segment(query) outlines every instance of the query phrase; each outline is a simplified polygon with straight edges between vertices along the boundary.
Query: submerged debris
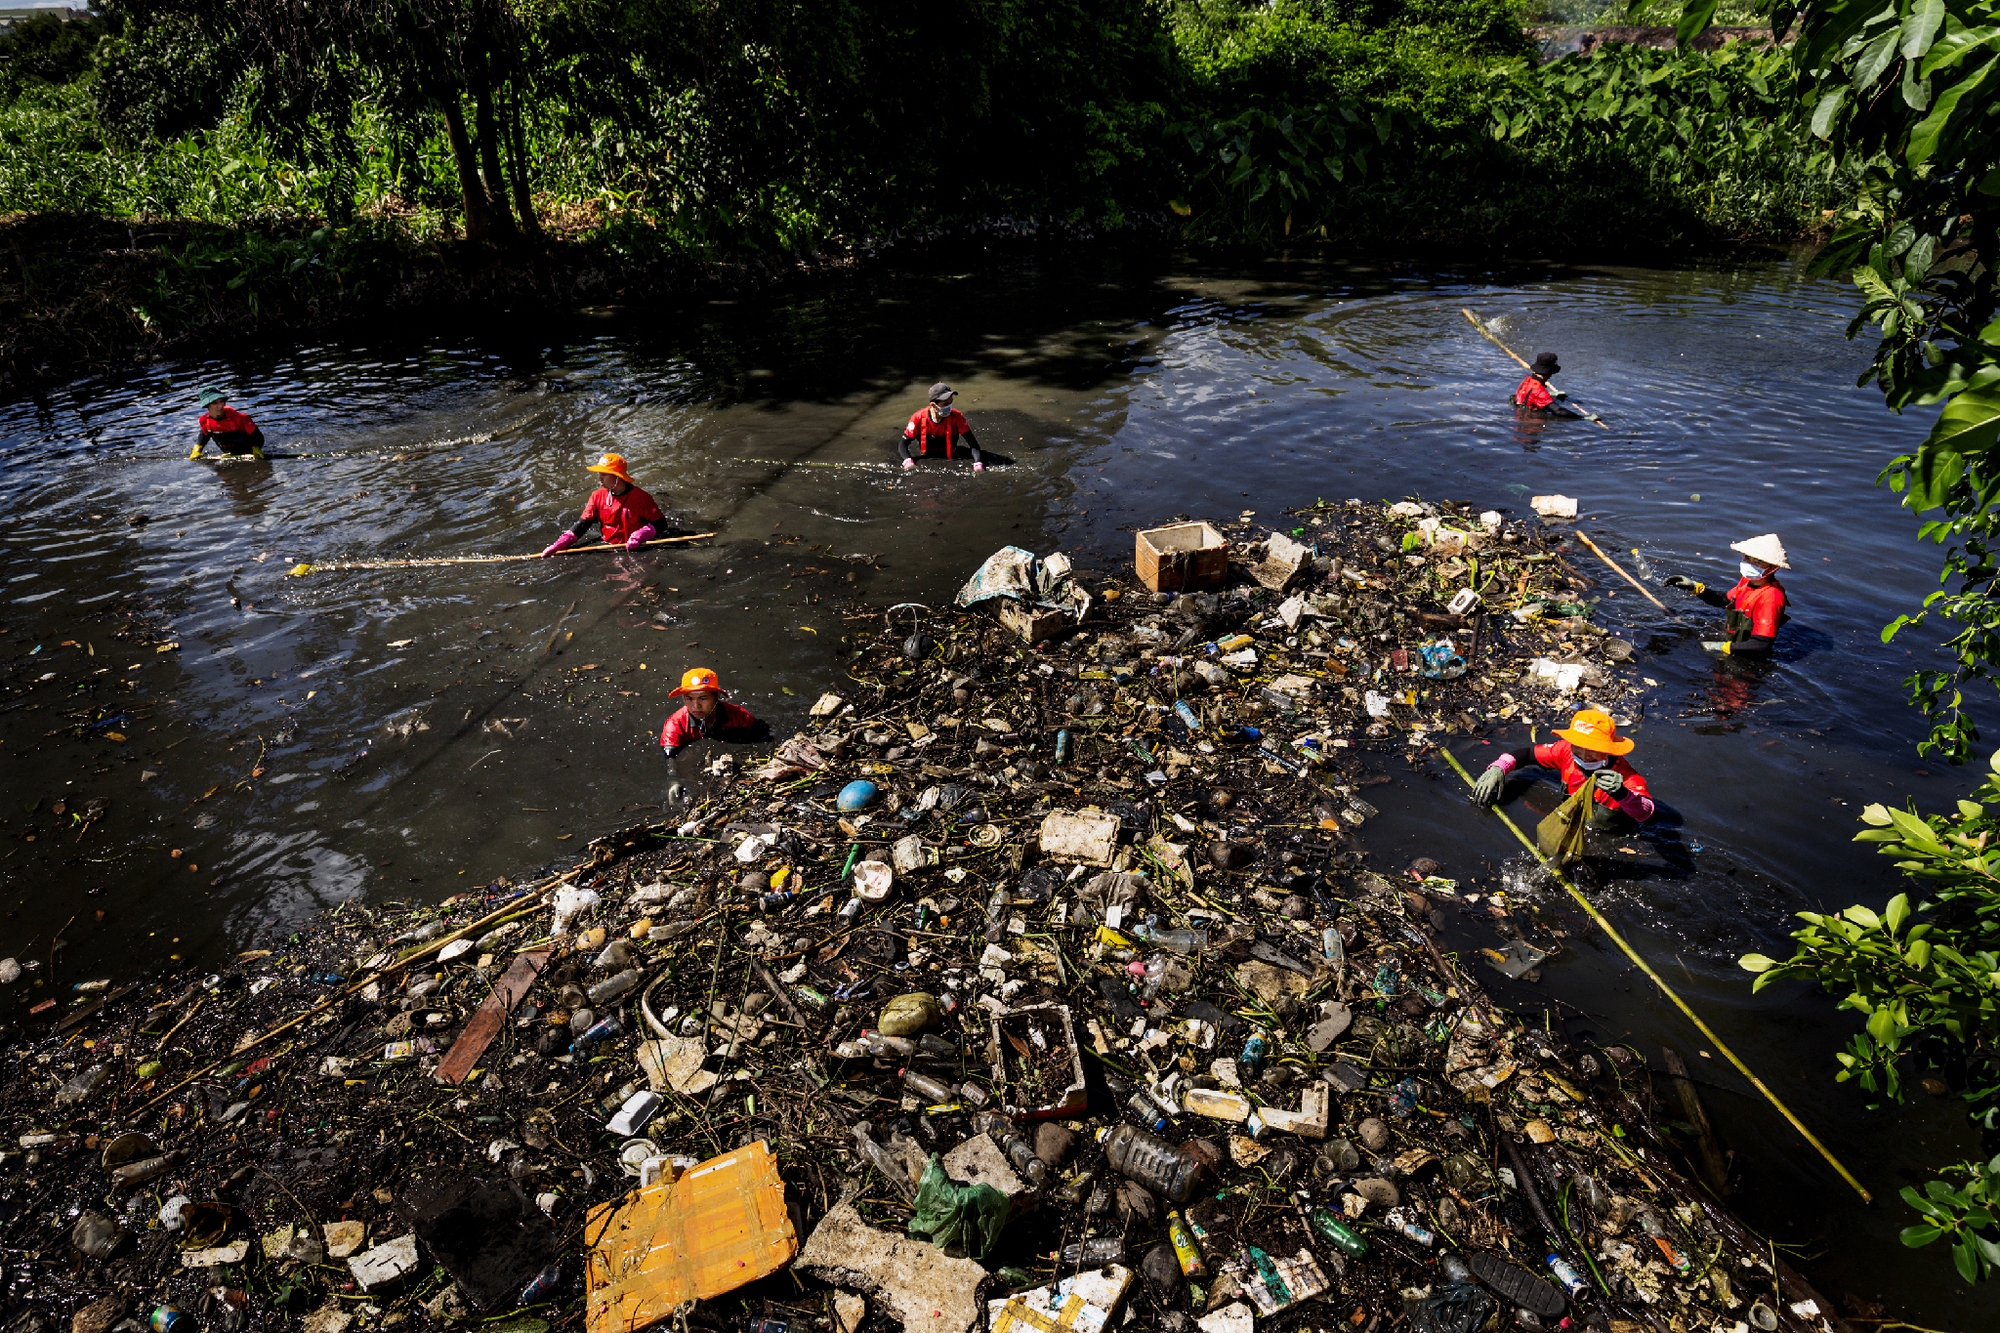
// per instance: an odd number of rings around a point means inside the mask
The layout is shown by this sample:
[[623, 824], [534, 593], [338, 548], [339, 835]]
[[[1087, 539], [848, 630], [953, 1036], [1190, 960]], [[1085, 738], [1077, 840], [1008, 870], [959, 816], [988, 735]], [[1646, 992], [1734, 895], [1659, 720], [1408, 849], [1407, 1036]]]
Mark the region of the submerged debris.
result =
[[[1294, 529], [1253, 543], [1238, 520], [1222, 586], [1169, 596], [1066, 571], [1089, 618], [967, 615], [851, 637], [852, 674], [761, 767], [717, 761], [697, 805], [600, 839], [583, 865], [425, 906], [355, 903], [214, 975], [176, 975], [13, 1016], [0, 1216], [10, 1328], [498, 1328], [917, 1329], [1193, 1329], [1410, 1326], [1419, 1333], [1554, 1328], [1565, 1317], [1615, 1332], [1831, 1328], [1811, 1290], [1674, 1167], [1631, 1077], [1636, 1051], [1575, 1045], [1557, 1023], [1507, 1013], [1430, 936], [1436, 901], [1478, 902], [1428, 859], [1393, 879], [1366, 867], [1368, 760], [1559, 697], [1569, 668], [1600, 703], [1620, 697], [1576, 578], [1542, 531], [1442, 506], [1349, 504], [1302, 510]], [[1560, 947], [1561, 930], [1527, 915], [1547, 950], [1518, 938], [1490, 961], [1518, 977]]]

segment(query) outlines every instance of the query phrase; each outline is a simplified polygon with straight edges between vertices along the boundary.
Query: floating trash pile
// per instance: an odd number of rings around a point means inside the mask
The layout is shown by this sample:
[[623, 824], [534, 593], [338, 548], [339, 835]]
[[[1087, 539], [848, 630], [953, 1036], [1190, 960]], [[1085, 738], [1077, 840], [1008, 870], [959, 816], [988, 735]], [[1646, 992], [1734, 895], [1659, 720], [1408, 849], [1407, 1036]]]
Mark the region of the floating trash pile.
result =
[[[1831, 1310], [1681, 1171], [1648, 1120], [1641, 1054], [1574, 1041], [1556, 1019], [1505, 1012], [1430, 935], [1435, 900], [1457, 891], [1436, 861], [1378, 874], [1358, 841], [1378, 763], [1490, 718], [1619, 698], [1618, 643], [1596, 631], [1550, 532], [1444, 506], [1318, 505], [1257, 540], [1246, 515], [1188, 549], [1226, 554], [1191, 577], [1218, 586], [1159, 592], [1021, 552], [990, 560], [952, 616], [910, 608], [848, 641], [852, 677], [815, 703], [805, 732], [746, 761], [715, 751], [695, 800], [668, 819], [602, 837], [582, 865], [429, 905], [351, 903], [221, 971], [112, 983], [15, 973], [0, 1198], [8, 1329], [494, 1329], [1000, 1330], [1409, 1328], [1424, 1333], [1587, 1325], [1616, 1333], [1831, 1329]], [[1519, 940], [1495, 965], [1518, 977], [1544, 955]], [[1172, 550], [1145, 578], [1190, 578]]]

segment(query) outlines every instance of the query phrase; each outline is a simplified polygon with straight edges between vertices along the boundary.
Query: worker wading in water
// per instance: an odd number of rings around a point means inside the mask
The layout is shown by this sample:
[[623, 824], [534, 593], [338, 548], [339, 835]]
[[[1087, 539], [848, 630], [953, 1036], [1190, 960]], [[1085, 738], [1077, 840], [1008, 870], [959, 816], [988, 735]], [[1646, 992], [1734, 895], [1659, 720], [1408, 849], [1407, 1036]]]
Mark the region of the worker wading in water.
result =
[[770, 740], [770, 725], [738, 705], [728, 702], [715, 671], [697, 668], [686, 672], [679, 687], [671, 691], [670, 697], [684, 697], [686, 704], [667, 719], [660, 736], [660, 745], [669, 760], [698, 740], [711, 739], [729, 743], [754, 743]]
[[1745, 557], [1739, 564], [1739, 581], [1725, 594], [1684, 575], [1671, 575], [1663, 581], [1668, 585], [1686, 590], [1712, 607], [1727, 608], [1724, 640], [1702, 642], [1705, 650], [1725, 656], [1768, 659], [1777, 634], [1787, 617], [1788, 596], [1776, 578], [1776, 569], [1790, 569], [1784, 549], [1776, 534], [1767, 534], [1732, 544], [1730, 548]]
[[601, 525], [603, 542], [607, 545], [623, 544], [627, 550], [636, 550], [657, 536], [659, 527], [665, 525], [665, 516], [653, 498], [633, 482], [622, 455], [606, 453], [599, 463], [585, 470], [605, 477], [604, 484], [589, 497], [578, 522], [541, 552], [542, 557], [551, 557], [579, 541], [595, 525]]
[[1549, 351], [1538, 354], [1529, 371], [1515, 391], [1513, 401], [1518, 413], [1531, 413], [1546, 417], [1580, 418], [1580, 414], [1560, 404], [1568, 397], [1564, 391], [1551, 391], [1547, 381], [1560, 371], [1557, 355]]
[[955, 391], [947, 384], [939, 381], [930, 388], [927, 407], [912, 415], [899, 438], [898, 447], [902, 469], [914, 469], [917, 458], [937, 456], [950, 460], [960, 448], [971, 458], [974, 472], [985, 471], [983, 458], [967, 419], [954, 407]]
[[1656, 811], [1645, 780], [1624, 757], [1636, 747], [1633, 740], [1617, 736], [1614, 719], [1599, 709], [1585, 709], [1575, 714], [1570, 728], [1557, 730], [1553, 741], [1500, 754], [1484, 771], [1474, 787], [1474, 802], [1487, 808], [1498, 802], [1509, 775], [1518, 769], [1537, 766], [1556, 772], [1562, 779], [1571, 796], [1588, 783], [1594, 787], [1591, 829], [1603, 833], [1627, 833], [1652, 819]]
[[245, 414], [229, 406], [223, 393], [215, 388], [205, 388], [199, 391], [199, 402], [202, 413], [198, 422], [199, 436], [189, 455], [189, 459], [200, 458], [205, 447], [212, 440], [225, 455], [263, 458], [264, 435], [253, 420]]

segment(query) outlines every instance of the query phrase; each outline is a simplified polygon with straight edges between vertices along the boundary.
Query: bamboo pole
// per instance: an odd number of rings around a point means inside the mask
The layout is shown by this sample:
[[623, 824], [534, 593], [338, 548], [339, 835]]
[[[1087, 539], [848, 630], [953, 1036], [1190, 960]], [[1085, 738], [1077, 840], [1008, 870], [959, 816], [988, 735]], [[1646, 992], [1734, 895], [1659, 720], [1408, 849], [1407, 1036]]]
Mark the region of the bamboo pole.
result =
[[1594, 553], [1658, 608], [1664, 611], [1668, 610], [1659, 600], [1635, 578], [1603, 551], [1586, 535], [1579, 530], [1574, 534]]
[[[338, 562], [320, 564], [300, 563], [288, 571], [287, 577], [299, 577], [318, 572], [486, 564], [544, 559], [540, 553], [488, 556], [469, 556]], [[685, 543], [716, 537], [715, 531], [698, 534], [652, 539], [642, 544], [642, 548]], [[558, 556], [587, 552], [622, 551], [629, 549], [621, 544], [601, 543], [595, 545], [571, 547], [554, 554]]]
[[[1481, 335], [1498, 347], [1524, 369], [1532, 372], [1532, 366], [1517, 354], [1488, 329], [1470, 308], [1462, 308], [1462, 313]], [[1571, 403], [1572, 408], [1587, 419], [1592, 421], [1608, 431], [1609, 427], [1601, 417]]]
[[[1567, 876], [1544, 858], [1535, 843], [1500, 809], [1491, 810], [1564, 888], [1615, 944], [1782, 1115], [1863, 1199], [1872, 1205], [1873, 1196], [1770, 1089], [1633, 948]], [[1474, 780], [1457, 757], [1447, 748], [1439, 747], [1445, 759], [1468, 785], [1474, 785]]]
[[783, 467], [812, 467], [834, 469], [895, 472], [899, 469], [885, 463], [847, 463], [804, 460], [782, 460], [762, 458], [734, 457], [732, 461]]
[[226, 1056], [198, 1070], [136, 1108], [133, 1115], [143, 1111], [209, 1073], [227, 1061], [303, 1023], [337, 1004], [349, 995], [466, 935], [498, 922], [502, 918], [534, 909], [551, 890], [589, 868], [587, 864], [578, 866], [514, 897], [494, 912], [457, 930], [444, 934], [327, 996], [316, 1005], [293, 1018], [241, 1043]]

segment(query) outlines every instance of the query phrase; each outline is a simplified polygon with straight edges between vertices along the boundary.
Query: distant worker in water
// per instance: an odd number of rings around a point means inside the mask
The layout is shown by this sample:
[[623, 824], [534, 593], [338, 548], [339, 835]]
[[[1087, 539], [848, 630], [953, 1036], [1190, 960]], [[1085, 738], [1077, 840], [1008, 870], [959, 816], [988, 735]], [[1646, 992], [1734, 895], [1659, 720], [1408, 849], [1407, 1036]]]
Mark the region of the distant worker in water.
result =
[[578, 522], [541, 552], [545, 558], [561, 552], [584, 537], [593, 525], [600, 525], [604, 544], [623, 544], [628, 551], [636, 550], [657, 536], [659, 527], [665, 525], [665, 515], [652, 497], [633, 482], [622, 455], [608, 453], [586, 471], [604, 476], [604, 483], [589, 497]]
[[189, 454], [190, 459], [201, 457], [205, 446], [212, 440], [225, 455], [263, 458], [264, 435], [253, 420], [245, 414], [229, 406], [223, 393], [216, 388], [204, 388], [199, 391], [200, 416], [198, 441]]
[[728, 743], [754, 743], [769, 740], [771, 735], [769, 724], [738, 705], [727, 702], [717, 674], [710, 669], [696, 668], [686, 672], [679, 687], [671, 691], [670, 697], [685, 697], [686, 704], [668, 718], [661, 733], [660, 743], [667, 758], [671, 759], [697, 740], [711, 739]]
[[1652, 819], [1656, 811], [1645, 780], [1624, 757], [1634, 749], [1635, 741], [1617, 735], [1614, 719], [1599, 709], [1586, 709], [1576, 713], [1569, 729], [1558, 729], [1552, 742], [1527, 746], [1500, 755], [1485, 770], [1475, 785], [1473, 800], [1488, 808], [1498, 802], [1508, 777], [1515, 769], [1538, 766], [1558, 773], [1571, 796], [1587, 783], [1594, 786], [1591, 827], [1598, 832], [1628, 832]]
[[915, 467], [916, 458], [931, 456], [934, 444], [939, 455], [948, 460], [954, 457], [956, 448], [963, 447], [973, 462], [973, 471], [985, 471], [984, 460], [968, 421], [954, 406], [955, 392], [949, 385], [939, 381], [930, 388], [927, 407], [913, 414], [906, 425], [898, 442], [902, 468], [907, 470]]
[[1548, 388], [1548, 380], [1560, 371], [1557, 355], [1550, 352], [1538, 353], [1527, 375], [1521, 382], [1514, 393], [1513, 402], [1517, 410], [1547, 416], [1576, 418], [1582, 415], [1561, 404], [1568, 397], [1565, 392]]
[[1687, 576], [1673, 574], [1663, 581], [1668, 585], [1684, 589], [1711, 606], [1727, 609], [1724, 640], [1703, 642], [1704, 649], [1725, 656], [1768, 658], [1781, 625], [1786, 621], [1787, 594], [1775, 577], [1776, 570], [1791, 568], [1777, 534], [1766, 534], [1730, 545], [1745, 558], [1739, 564], [1739, 581], [1725, 594]]

